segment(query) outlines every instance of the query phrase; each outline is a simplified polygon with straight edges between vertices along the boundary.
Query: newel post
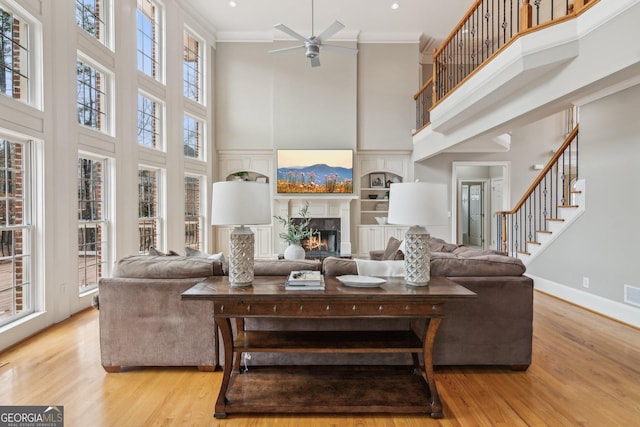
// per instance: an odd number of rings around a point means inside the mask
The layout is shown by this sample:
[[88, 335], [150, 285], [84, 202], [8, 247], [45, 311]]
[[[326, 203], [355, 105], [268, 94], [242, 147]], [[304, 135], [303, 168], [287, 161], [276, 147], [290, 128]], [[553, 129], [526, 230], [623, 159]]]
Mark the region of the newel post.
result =
[[573, 12], [575, 13], [579, 13], [582, 8], [587, 4], [589, 0], [574, 0], [573, 3]]
[[523, 0], [520, 10], [520, 32], [524, 31], [532, 27], [532, 6], [529, 4], [529, 0]]

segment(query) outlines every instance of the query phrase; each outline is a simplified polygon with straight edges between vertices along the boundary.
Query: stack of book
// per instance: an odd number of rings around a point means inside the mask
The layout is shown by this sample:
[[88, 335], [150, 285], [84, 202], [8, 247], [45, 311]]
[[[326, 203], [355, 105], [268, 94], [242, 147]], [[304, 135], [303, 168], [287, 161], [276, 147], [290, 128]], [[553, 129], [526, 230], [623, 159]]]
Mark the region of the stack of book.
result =
[[324, 290], [325, 288], [324, 278], [320, 271], [292, 271], [287, 279], [285, 283], [285, 290]]

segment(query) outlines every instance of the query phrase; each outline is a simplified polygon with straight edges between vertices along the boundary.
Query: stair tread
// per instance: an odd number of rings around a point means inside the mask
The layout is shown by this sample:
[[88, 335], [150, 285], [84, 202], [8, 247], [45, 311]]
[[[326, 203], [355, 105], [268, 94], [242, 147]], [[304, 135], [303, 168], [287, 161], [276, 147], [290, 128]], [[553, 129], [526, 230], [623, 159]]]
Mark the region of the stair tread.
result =
[[517, 251], [518, 254], [527, 255], [531, 255], [531, 253], [524, 251]]
[[552, 231], [546, 230], [536, 230], [536, 233], [552, 234], [553, 234]]
[[564, 222], [565, 220], [561, 218], [546, 218], [547, 221], [553, 221]]
[[526, 241], [527, 244], [541, 245], [541, 243], [537, 241]]
[[580, 206], [576, 205], [558, 205], [558, 208], [577, 208]]

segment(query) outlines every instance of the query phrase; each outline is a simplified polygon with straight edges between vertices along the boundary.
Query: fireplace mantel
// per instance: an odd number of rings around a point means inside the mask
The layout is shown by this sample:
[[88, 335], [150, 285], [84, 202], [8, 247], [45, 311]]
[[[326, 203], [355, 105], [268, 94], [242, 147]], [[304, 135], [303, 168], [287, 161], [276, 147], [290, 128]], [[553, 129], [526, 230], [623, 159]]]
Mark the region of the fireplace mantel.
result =
[[[315, 195], [312, 196], [306, 195], [279, 195], [274, 198], [274, 211], [275, 215], [283, 217], [299, 217], [298, 211], [304, 207], [306, 203], [309, 203], [309, 213], [312, 218], [340, 218], [340, 230], [341, 234], [340, 245], [340, 256], [351, 256], [352, 252], [351, 235], [351, 202], [358, 197], [354, 195], [333, 195], [331, 194], [319, 196]], [[281, 224], [276, 224], [275, 236], [279, 235], [283, 230]]]

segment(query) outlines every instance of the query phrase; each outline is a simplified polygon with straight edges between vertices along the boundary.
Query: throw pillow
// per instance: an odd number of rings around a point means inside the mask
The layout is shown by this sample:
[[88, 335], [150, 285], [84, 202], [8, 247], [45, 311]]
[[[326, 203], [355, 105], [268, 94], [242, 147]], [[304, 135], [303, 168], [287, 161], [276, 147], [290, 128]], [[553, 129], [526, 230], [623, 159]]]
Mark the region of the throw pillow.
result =
[[202, 257], [214, 260], [224, 261], [224, 255], [222, 252], [214, 254], [209, 254], [203, 251], [202, 251], [188, 247], [185, 247], [186, 256], [189, 257]]
[[402, 242], [394, 237], [390, 237], [382, 257], [382, 260], [400, 260], [404, 259], [403, 253], [399, 250]]
[[154, 256], [178, 256], [180, 255], [176, 252], [172, 250], [166, 253], [160, 251], [153, 247], [150, 247], [149, 250], [149, 255]]

